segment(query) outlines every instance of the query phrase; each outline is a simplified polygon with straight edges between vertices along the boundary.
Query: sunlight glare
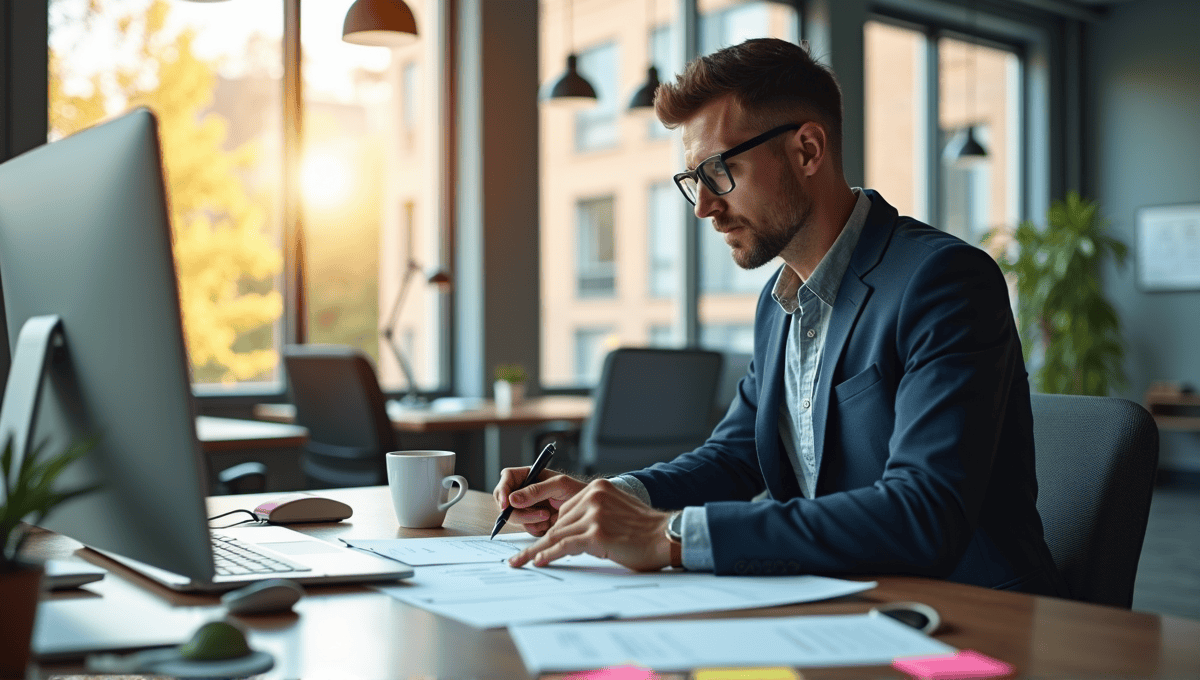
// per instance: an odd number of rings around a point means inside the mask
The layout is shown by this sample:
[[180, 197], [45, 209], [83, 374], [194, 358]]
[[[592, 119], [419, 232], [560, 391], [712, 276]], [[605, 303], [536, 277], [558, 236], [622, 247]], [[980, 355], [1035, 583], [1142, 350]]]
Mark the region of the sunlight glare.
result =
[[327, 151], [314, 151], [307, 154], [301, 169], [301, 178], [302, 198], [307, 205], [315, 209], [331, 210], [344, 207], [350, 198], [354, 188], [354, 168], [342, 155]]

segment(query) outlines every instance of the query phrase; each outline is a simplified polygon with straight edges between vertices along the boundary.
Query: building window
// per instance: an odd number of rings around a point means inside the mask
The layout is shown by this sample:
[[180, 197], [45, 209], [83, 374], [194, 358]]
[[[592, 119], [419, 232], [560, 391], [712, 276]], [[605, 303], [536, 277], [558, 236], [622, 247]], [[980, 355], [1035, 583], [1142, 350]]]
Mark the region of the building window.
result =
[[577, 202], [578, 247], [577, 254], [577, 295], [582, 298], [615, 296], [616, 285], [615, 276], [616, 270], [614, 240], [613, 197], [596, 198]]
[[680, 229], [684, 222], [685, 204], [673, 182], [662, 182], [651, 186], [649, 191], [648, 250], [648, 279], [650, 296], [656, 298], [672, 298], [678, 293], [680, 259], [679, 255]]
[[579, 53], [577, 66], [580, 74], [592, 84], [597, 94], [597, 103], [575, 114], [575, 150], [583, 152], [610, 148], [617, 145], [619, 137], [619, 114], [622, 108], [620, 103], [618, 49], [616, 42], [608, 42]]
[[604, 360], [608, 352], [616, 348], [615, 336], [612, 328], [581, 328], [575, 330], [574, 347], [574, 361], [575, 383], [593, 385], [598, 384]]

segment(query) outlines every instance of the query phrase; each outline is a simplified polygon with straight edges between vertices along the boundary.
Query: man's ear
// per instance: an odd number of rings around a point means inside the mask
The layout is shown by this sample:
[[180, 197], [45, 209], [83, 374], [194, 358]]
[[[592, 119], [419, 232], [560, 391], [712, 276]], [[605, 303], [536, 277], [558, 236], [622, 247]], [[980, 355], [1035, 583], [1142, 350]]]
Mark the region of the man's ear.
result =
[[804, 176], [814, 176], [826, 161], [828, 154], [828, 138], [824, 126], [815, 121], [810, 121], [803, 124], [800, 129], [793, 133], [789, 144], [799, 172]]

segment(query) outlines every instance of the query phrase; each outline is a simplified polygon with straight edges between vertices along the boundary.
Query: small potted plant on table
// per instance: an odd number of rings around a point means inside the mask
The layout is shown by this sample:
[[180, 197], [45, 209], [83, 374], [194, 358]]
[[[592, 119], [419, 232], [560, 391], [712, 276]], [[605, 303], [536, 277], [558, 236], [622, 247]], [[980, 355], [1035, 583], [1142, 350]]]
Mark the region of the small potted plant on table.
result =
[[20, 553], [32, 526], [41, 523], [50, 512], [64, 502], [95, 490], [98, 484], [64, 491], [55, 489], [55, 482], [64, 470], [94, 447], [96, 440], [92, 439], [75, 444], [59, 454], [41, 459], [46, 444], [39, 445], [18, 461], [11, 442], [6, 443], [0, 458], [0, 591], [4, 612], [0, 619], [0, 677], [24, 677], [30, 654], [30, 646], [44, 568], [40, 563], [22, 559]]
[[496, 367], [495, 371], [494, 394], [497, 409], [504, 413], [510, 412], [513, 406], [520, 403], [524, 398], [525, 382], [528, 376], [524, 367], [518, 364], [501, 364]]

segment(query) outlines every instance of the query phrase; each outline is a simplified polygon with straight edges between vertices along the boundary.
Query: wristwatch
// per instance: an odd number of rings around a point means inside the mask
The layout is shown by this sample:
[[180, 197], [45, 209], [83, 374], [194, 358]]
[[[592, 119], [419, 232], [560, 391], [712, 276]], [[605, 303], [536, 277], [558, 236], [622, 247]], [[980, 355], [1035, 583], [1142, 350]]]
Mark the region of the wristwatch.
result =
[[669, 518], [665, 531], [665, 535], [669, 542], [670, 556], [670, 566], [674, 568], [682, 568], [682, 529], [683, 511], [676, 511]]

